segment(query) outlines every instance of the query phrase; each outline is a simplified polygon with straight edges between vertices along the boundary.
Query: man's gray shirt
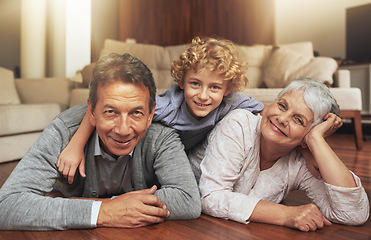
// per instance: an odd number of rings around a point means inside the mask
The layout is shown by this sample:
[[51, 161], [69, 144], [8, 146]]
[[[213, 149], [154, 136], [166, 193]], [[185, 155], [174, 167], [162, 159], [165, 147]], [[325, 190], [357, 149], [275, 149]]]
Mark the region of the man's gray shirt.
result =
[[[66, 179], [59, 173], [56, 166], [57, 158], [79, 126], [87, 110], [86, 103], [67, 110], [56, 117], [42, 133], [39, 139], [30, 149], [20, 162], [4, 184], [0, 191], [0, 230], [58, 230], [80, 228], [92, 228], [91, 219], [92, 200], [44, 197], [44, 195], [57, 187], [66, 197], [98, 197], [97, 171], [94, 159], [94, 142], [96, 134], [92, 134], [85, 148], [86, 165], [85, 166], [87, 177], [82, 179], [77, 170], [73, 185], [68, 184]], [[154, 122], [148, 129], [146, 134], [134, 149], [132, 157], [132, 183], [134, 190], [139, 190], [149, 188], [155, 184], [159, 187], [155, 194], [159, 199], [165, 203], [170, 213], [169, 220], [178, 219], [191, 219], [199, 217], [201, 210], [200, 198], [197, 184], [183, 146], [177, 133], [172, 129]]]

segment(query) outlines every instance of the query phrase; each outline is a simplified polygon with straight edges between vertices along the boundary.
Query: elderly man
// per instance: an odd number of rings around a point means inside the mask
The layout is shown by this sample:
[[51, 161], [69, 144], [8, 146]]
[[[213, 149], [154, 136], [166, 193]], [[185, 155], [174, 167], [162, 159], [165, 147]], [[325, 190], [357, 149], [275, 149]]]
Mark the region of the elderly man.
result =
[[[98, 61], [94, 70], [90, 88], [88, 104], [78, 106], [61, 113], [44, 131], [38, 140], [19, 163], [0, 191], [0, 230], [45, 230], [105, 227], [139, 227], [161, 222], [167, 219], [191, 219], [199, 217], [201, 210], [200, 198], [196, 181], [179, 137], [175, 131], [158, 123], [151, 124], [155, 106], [156, 87], [150, 70], [138, 59], [129, 55], [109, 54]], [[87, 110], [92, 124], [96, 129], [85, 146], [86, 170], [86, 179], [77, 174], [72, 185], [58, 172], [56, 165], [58, 156], [67, 144], [78, 127]], [[68, 198], [53, 198], [44, 195], [55, 188]]]

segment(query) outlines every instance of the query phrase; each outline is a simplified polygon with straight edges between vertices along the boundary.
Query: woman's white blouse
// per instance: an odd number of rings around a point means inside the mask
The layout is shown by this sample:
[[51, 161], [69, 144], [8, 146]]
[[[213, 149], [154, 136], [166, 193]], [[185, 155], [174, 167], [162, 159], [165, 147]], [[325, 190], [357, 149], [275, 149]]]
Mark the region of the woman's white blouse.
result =
[[227, 115], [214, 129], [209, 135], [204, 157], [200, 166], [202, 172], [199, 184], [202, 200], [202, 209], [204, 213], [217, 217], [234, 220], [246, 224], [256, 205], [261, 199], [273, 202], [279, 203], [287, 196], [289, 192], [296, 189], [305, 191], [307, 195], [320, 210], [326, 218], [333, 222], [355, 225], [364, 223], [367, 219], [369, 214], [369, 202], [365, 191], [361, 184], [360, 178], [353, 174], [357, 187], [353, 188], [336, 187], [314, 177], [309, 171], [302, 156], [294, 150], [281, 158], [269, 169], [260, 172], [259, 160], [260, 156], [260, 129], [261, 115], [257, 116], [246, 110], [234, 110]]

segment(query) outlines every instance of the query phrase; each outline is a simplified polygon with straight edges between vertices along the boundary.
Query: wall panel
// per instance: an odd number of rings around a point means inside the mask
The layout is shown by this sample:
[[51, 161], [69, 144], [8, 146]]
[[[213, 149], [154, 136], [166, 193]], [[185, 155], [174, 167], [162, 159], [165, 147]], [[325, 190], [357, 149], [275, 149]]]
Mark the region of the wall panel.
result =
[[187, 43], [195, 36], [217, 36], [229, 39], [239, 44], [244, 44], [249, 45], [257, 43], [266, 44], [270, 44], [274, 43], [274, 0], [180, 0], [119, 0], [119, 39], [124, 41], [127, 38], [134, 38], [140, 43], [148, 43], [166, 46]]

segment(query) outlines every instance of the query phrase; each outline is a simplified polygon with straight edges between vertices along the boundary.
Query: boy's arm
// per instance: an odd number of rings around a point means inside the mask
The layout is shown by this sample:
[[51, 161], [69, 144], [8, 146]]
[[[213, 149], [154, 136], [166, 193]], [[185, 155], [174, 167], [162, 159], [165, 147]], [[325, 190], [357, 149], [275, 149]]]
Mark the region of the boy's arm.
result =
[[72, 137], [69, 143], [61, 153], [58, 158], [57, 163], [58, 170], [62, 173], [64, 177], [68, 178], [68, 181], [70, 184], [73, 183], [74, 176], [77, 168], [79, 165], [79, 171], [81, 176], [85, 178], [85, 165], [84, 148], [90, 136], [95, 128], [90, 124], [89, 115], [86, 113], [78, 129]]

